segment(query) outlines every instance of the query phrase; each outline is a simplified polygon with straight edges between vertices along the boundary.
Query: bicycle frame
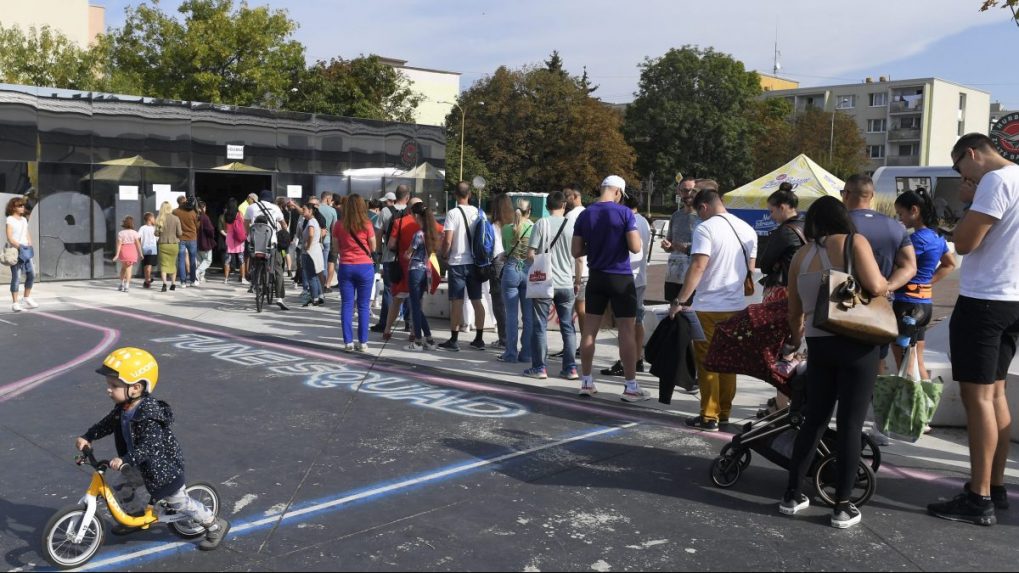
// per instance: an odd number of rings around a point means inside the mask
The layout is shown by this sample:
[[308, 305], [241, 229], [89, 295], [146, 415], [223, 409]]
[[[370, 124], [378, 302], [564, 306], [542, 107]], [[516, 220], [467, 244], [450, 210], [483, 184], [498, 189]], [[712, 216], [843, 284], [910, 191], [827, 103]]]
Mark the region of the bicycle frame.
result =
[[120, 507], [112, 490], [107, 484], [101, 472], [97, 471], [93, 476], [89, 487], [86, 493], [78, 503], [86, 505], [86, 512], [81, 522], [80, 528], [74, 539], [74, 543], [81, 543], [86, 534], [88, 525], [96, 513], [100, 496], [104, 499], [111, 514], [117, 522], [125, 526], [147, 529], [153, 524], [158, 522], [159, 518], [154, 511], [152, 506], [148, 506], [144, 515], [139, 517], [130, 516]]

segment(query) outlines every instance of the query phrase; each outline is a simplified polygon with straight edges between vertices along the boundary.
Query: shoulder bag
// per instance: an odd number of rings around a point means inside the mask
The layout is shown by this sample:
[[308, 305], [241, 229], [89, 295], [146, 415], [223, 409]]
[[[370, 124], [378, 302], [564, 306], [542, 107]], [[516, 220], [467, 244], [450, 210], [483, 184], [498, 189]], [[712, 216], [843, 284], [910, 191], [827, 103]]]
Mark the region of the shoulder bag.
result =
[[536, 254], [529, 270], [525, 298], [530, 299], [549, 299], [554, 297], [554, 288], [552, 262], [550, 252], [554, 247], [561, 235], [568, 221], [564, 220], [555, 236], [543, 253]]
[[741, 238], [735, 228], [729, 220], [722, 215], [717, 215], [720, 217], [728, 224], [733, 231], [744, 255], [744, 259], [747, 273], [743, 283], [744, 291], [744, 296], [752, 296], [755, 292], [755, 284], [753, 280], [753, 275], [750, 266], [750, 260], [749, 255], [743, 243]]
[[837, 335], [841, 335], [861, 342], [878, 345], [888, 344], [898, 337], [897, 321], [891, 305], [886, 297], [872, 297], [862, 288], [854, 274], [853, 238], [855, 234], [849, 234], [845, 240], [844, 256], [846, 268], [845, 272], [832, 269], [824, 271], [816, 302], [813, 323], [815, 327]]

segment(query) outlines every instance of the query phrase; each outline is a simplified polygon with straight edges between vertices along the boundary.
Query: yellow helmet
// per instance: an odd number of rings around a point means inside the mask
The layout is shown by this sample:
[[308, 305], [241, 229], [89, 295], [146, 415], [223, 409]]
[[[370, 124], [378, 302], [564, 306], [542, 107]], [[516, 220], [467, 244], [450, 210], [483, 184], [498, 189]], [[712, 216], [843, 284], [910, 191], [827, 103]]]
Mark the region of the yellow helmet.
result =
[[144, 390], [149, 394], [153, 393], [157, 384], [159, 368], [156, 359], [147, 351], [132, 347], [125, 347], [113, 351], [104, 359], [103, 364], [96, 372], [102, 375], [115, 377], [127, 385], [144, 384]]

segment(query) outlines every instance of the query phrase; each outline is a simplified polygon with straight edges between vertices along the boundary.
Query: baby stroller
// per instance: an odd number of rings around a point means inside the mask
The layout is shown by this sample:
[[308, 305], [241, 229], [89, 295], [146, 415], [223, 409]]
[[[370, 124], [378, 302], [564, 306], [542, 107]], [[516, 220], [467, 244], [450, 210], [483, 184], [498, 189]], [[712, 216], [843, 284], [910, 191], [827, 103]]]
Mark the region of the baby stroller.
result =
[[[759, 420], [747, 422], [740, 433], [721, 449], [720, 455], [713, 461], [710, 470], [711, 481], [718, 487], [727, 488], [734, 486], [749, 466], [753, 451], [786, 470], [790, 467], [794, 442], [803, 418], [803, 408], [806, 390], [805, 362], [790, 380], [787, 386], [778, 388], [790, 397], [791, 402], [789, 406]], [[825, 503], [831, 506], [835, 505], [836, 476], [834, 451], [837, 432], [829, 427], [818, 444], [817, 451], [808, 474], [814, 481], [818, 494]], [[861, 437], [861, 458], [853, 491], [850, 499], [856, 506], [862, 506], [870, 500], [876, 489], [876, 472], [880, 465], [880, 451], [878, 446], [865, 432]]]

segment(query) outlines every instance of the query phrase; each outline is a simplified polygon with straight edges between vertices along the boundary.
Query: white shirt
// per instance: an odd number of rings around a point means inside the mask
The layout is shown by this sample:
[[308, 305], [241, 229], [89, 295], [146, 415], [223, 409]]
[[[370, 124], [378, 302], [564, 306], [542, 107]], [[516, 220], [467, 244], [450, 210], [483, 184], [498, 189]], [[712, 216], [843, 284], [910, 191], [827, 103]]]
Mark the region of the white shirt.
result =
[[979, 246], [964, 258], [960, 275], [960, 295], [983, 300], [1010, 301], [1019, 301], [1019, 201], [1019, 166], [1013, 165], [986, 174], [979, 183], [971, 210], [988, 215], [998, 220], [990, 229]]
[[640, 253], [630, 253], [630, 262], [633, 273], [636, 288], [647, 287], [647, 274], [648, 252], [651, 239], [651, 232], [649, 223], [641, 214], [635, 214], [635, 218], [637, 223], [637, 229], [641, 238], [642, 247]]
[[[585, 209], [585, 207], [581, 205], [574, 208], [567, 212], [565, 216], [569, 223], [571, 229], [575, 227], [576, 220]], [[583, 269], [582, 278], [587, 279], [589, 276], [589, 270], [586, 256], [577, 259], [583, 263]]]
[[25, 246], [29, 246], [28, 220], [25, 217], [17, 218], [13, 216], [6, 216], [6, 225], [8, 229], [11, 229], [11, 234], [14, 240], [20, 245]]
[[155, 235], [155, 227], [151, 225], [143, 225], [139, 232], [143, 254], [148, 255], [152, 255], [157, 254], [158, 250], [157, 239]]
[[696, 311], [711, 312], [735, 312], [746, 308], [743, 283], [748, 271], [744, 248], [749, 258], [756, 258], [757, 250], [757, 234], [754, 229], [737, 217], [727, 213], [723, 215], [712, 217], [702, 223], [694, 229], [691, 251], [691, 255], [709, 255], [709, 262], [701, 281], [697, 288], [693, 306]]
[[[448, 211], [444, 223], [444, 230], [453, 232], [448, 260], [449, 266], [474, 264], [472, 250], [467, 237], [467, 230], [469, 226], [472, 238], [475, 231], [474, 226], [479, 216], [477, 208], [469, 205], [461, 205]], [[465, 227], [464, 214], [467, 218]]]
[[278, 221], [284, 220], [283, 214], [277, 206], [273, 202], [259, 201], [258, 203], [250, 205], [246, 210], [244, 219], [248, 223], [253, 223], [258, 216], [265, 215], [259, 205], [261, 205], [269, 213], [271, 220], [268, 222], [275, 232], [280, 229]]

